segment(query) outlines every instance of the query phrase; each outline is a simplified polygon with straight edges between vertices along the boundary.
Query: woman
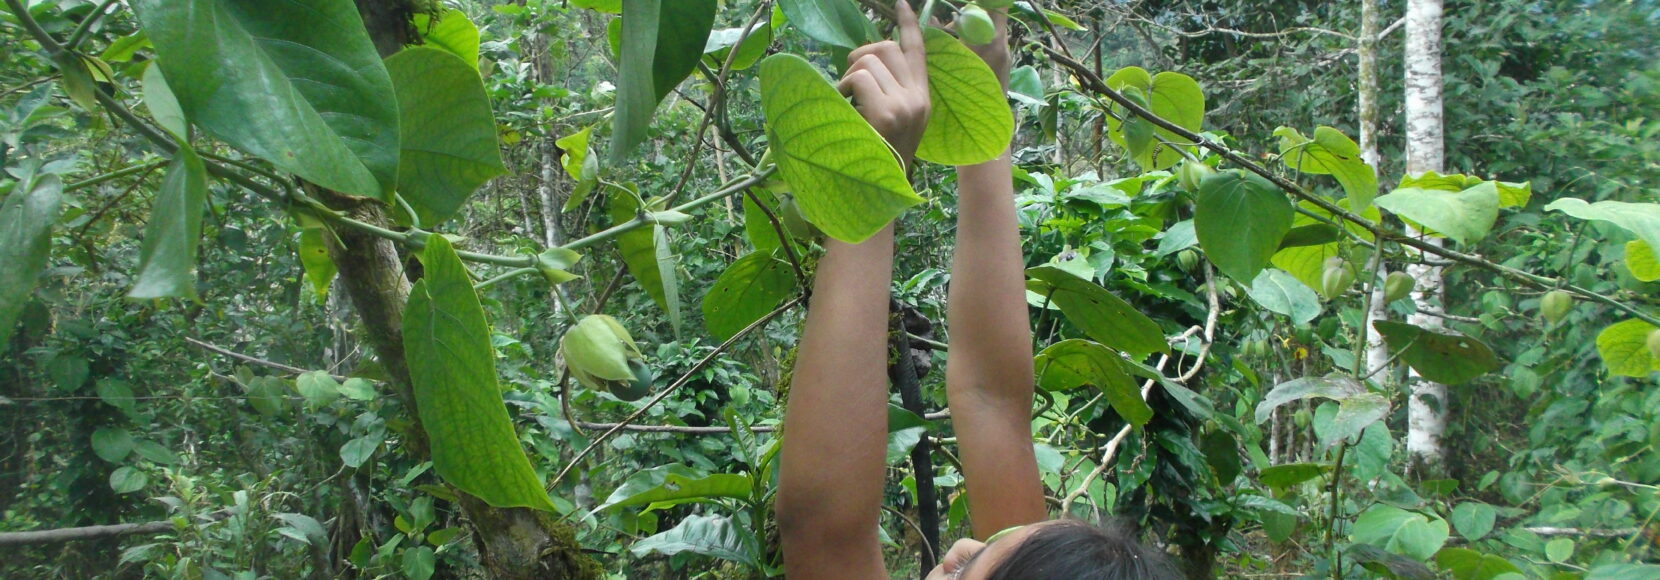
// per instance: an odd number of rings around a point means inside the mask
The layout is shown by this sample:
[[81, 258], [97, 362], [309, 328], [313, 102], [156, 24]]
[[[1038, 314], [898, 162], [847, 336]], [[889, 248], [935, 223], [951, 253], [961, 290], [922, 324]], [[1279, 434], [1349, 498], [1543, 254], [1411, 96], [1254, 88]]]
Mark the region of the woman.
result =
[[[1071, 521], [1049, 521], [1029, 430], [1034, 378], [1023, 261], [1014, 206], [1009, 156], [959, 169], [958, 238], [952, 268], [947, 317], [952, 343], [946, 370], [947, 395], [960, 450], [975, 538], [986, 538], [1013, 529], [988, 544], [973, 540], [958, 541], [928, 578], [988, 579], [1175, 578], [1162, 557], [1119, 533]], [[860, 245], [827, 240], [827, 253], [820, 261], [786, 414], [777, 505], [787, 575], [793, 579], [874, 579], [887, 577], [877, 535], [883, 488], [888, 391], [886, 371], [889, 292], [893, 255], [892, 224]], [[909, 166], [927, 121], [929, 102], [922, 35], [910, 5], [898, 0], [899, 39], [863, 46], [849, 54], [850, 66], [838, 86]], [[990, 45], [974, 48], [1006, 84], [1009, 64], [1004, 13], [993, 16], [999, 35]]]

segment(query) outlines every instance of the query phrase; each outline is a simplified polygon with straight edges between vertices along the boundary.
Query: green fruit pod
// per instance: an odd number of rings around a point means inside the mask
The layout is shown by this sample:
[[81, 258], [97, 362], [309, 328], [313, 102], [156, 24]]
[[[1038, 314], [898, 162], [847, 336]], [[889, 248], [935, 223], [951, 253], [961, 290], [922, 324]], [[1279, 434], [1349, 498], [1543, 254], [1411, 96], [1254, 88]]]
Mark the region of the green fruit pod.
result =
[[1388, 275], [1385, 282], [1384, 303], [1390, 303], [1407, 297], [1416, 288], [1416, 280], [1406, 273], [1397, 271]]
[[1660, 359], [1660, 328], [1650, 332], [1646, 338], [1646, 345], [1652, 358]]
[[1195, 193], [1200, 190], [1200, 185], [1204, 179], [1216, 173], [1209, 165], [1199, 161], [1189, 159], [1183, 161], [1177, 172], [1178, 185], [1185, 191]]
[[1355, 280], [1353, 272], [1345, 264], [1329, 265], [1323, 273], [1321, 281], [1323, 294], [1329, 299], [1333, 299], [1341, 295], [1348, 290]]
[[956, 19], [957, 29], [963, 41], [973, 45], [984, 45], [993, 42], [996, 38], [996, 28], [990, 16], [984, 9], [977, 5], [970, 5], [963, 8]]
[[619, 399], [626, 401], [632, 401], [640, 399], [649, 394], [654, 381], [654, 377], [649, 367], [642, 360], [632, 360], [628, 362], [634, 376], [631, 380], [623, 381], [611, 381], [608, 390]]
[[1183, 272], [1191, 272], [1193, 268], [1197, 265], [1198, 258], [1197, 253], [1190, 249], [1183, 250], [1177, 254], [1177, 259], [1178, 265]]
[[625, 329], [612, 317], [604, 315], [589, 315], [570, 328], [561, 339], [559, 352], [569, 370], [579, 381], [592, 388], [598, 388], [600, 383], [611, 381], [632, 381], [635, 375], [628, 362], [642, 358], [639, 351]]
[[1551, 324], [1559, 323], [1568, 313], [1571, 309], [1573, 304], [1573, 298], [1568, 292], [1560, 290], [1553, 290], [1545, 295], [1541, 300], [1540, 313], [1544, 320]]

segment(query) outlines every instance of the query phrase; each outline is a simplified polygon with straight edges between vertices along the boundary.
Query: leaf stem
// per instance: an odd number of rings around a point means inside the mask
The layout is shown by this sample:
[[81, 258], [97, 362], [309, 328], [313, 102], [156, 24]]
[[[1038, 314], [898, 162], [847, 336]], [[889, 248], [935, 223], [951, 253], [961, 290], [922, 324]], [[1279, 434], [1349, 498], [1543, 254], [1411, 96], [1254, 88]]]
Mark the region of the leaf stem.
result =
[[103, 17], [111, 6], [117, 4], [119, 0], [106, 0], [99, 5], [78, 25], [64, 45], [64, 50], [75, 50], [80, 43], [84, 40], [90, 31], [91, 26]]
[[170, 160], [164, 159], [147, 163], [134, 165], [118, 170], [96, 176], [69, 184], [64, 187], [63, 192], [68, 193], [131, 175], [150, 171], [168, 164]]
[[546, 488], [550, 490], [556, 486], [597, 447], [626, 426], [632, 423], [665, 398], [685, 384], [739, 340], [783, 313], [802, 303], [805, 298], [798, 296], [744, 327], [696, 363], [672, 383], [621, 421], [597, 436], [546, 484]]

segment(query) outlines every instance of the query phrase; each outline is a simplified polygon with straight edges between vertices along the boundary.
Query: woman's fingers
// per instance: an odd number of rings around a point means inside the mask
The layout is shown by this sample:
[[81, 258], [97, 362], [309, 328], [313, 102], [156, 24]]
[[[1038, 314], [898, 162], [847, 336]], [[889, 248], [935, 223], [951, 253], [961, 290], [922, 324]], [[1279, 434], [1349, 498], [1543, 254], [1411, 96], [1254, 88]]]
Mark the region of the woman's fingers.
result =
[[[892, 41], [883, 41], [860, 46], [849, 53], [849, 63], [855, 65], [872, 57], [879, 59], [880, 64], [884, 65], [889, 77], [895, 79], [899, 86], [909, 87], [912, 83], [911, 66], [899, 44]], [[897, 94], [898, 91], [888, 89], [889, 94]], [[883, 84], [886, 90], [888, 85]]]
[[872, 104], [880, 101], [885, 94], [873, 74], [869, 70], [862, 69], [849, 71], [838, 84], [838, 90], [844, 95], [851, 95], [856, 103], [866, 105]]
[[877, 82], [883, 92], [890, 95], [899, 93], [903, 88], [901, 84], [896, 78], [894, 74], [877, 54], [866, 54], [855, 61], [848, 69], [849, 73], [862, 70], [868, 72]]
[[899, 46], [908, 65], [908, 77], [922, 87], [926, 87], [927, 79], [924, 40], [918, 21], [917, 15], [906, 0], [896, 0], [896, 13], [899, 26]]

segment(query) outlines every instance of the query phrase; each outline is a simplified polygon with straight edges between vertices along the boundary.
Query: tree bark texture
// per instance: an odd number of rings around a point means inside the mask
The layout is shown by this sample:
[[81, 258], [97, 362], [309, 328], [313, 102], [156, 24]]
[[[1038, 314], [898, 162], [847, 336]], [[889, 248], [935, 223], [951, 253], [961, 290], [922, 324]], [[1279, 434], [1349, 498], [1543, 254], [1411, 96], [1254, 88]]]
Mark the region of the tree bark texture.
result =
[[[403, 316], [410, 287], [397, 247], [388, 241], [343, 227], [328, 238], [330, 255], [338, 268], [340, 280], [361, 319], [366, 337], [415, 426], [408, 443], [411, 453], [424, 457], [429, 452], [419, 420], [403, 346]], [[582, 553], [571, 529], [548, 514], [525, 508], [498, 508], [457, 491], [462, 510], [473, 525], [475, 544], [490, 577], [506, 580], [522, 580], [552, 578], [597, 578], [601, 573], [599, 565]], [[412, 0], [356, 0], [365, 25], [382, 56], [388, 56], [408, 44], [415, 5]], [[377, 202], [352, 199], [308, 186], [318, 197], [337, 210], [349, 211], [357, 219], [385, 226], [390, 222]]]
[[[1358, 50], [1357, 108], [1360, 156], [1377, 173], [1381, 171], [1381, 156], [1378, 144], [1378, 134], [1380, 127], [1378, 103], [1379, 91], [1379, 79], [1377, 67], [1377, 46], [1380, 33], [1378, 0], [1362, 0], [1361, 28]], [[1371, 286], [1366, 317], [1361, 331], [1366, 338], [1365, 373], [1383, 367], [1388, 359], [1387, 347], [1381, 336], [1372, 330], [1372, 321], [1387, 319], [1387, 306], [1383, 301], [1384, 291], [1382, 281], [1387, 272], [1373, 268], [1374, 264], [1368, 264], [1367, 271]], [[1370, 277], [1372, 271], [1377, 271], [1380, 276]], [[1373, 260], [1380, 260], [1381, 256], [1374, 255]]]
[[[1406, 175], [1416, 175], [1431, 171], [1442, 171], [1444, 163], [1444, 136], [1442, 58], [1442, 0], [1408, 0], [1406, 6], [1405, 43]], [[1414, 464], [1426, 473], [1440, 472], [1444, 456], [1441, 440], [1446, 428], [1447, 386], [1425, 380], [1414, 373], [1410, 377], [1411, 391], [1408, 408], [1409, 419], [1407, 449]], [[1440, 266], [1412, 265], [1406, 270], [1418, 283], [1412, 296], [1421, 309], [1441, 307], [1443, 278]], [[1431, 331], [1438, 331], [1444, 326], [1440, 318], [1414, 313], [1407, 322]], [[1439, 244], [1439, 239], [1428, 239], [1430, 243]], [[1418, 235], [1416, 231], [1409, 228], [1409, 234]]]

